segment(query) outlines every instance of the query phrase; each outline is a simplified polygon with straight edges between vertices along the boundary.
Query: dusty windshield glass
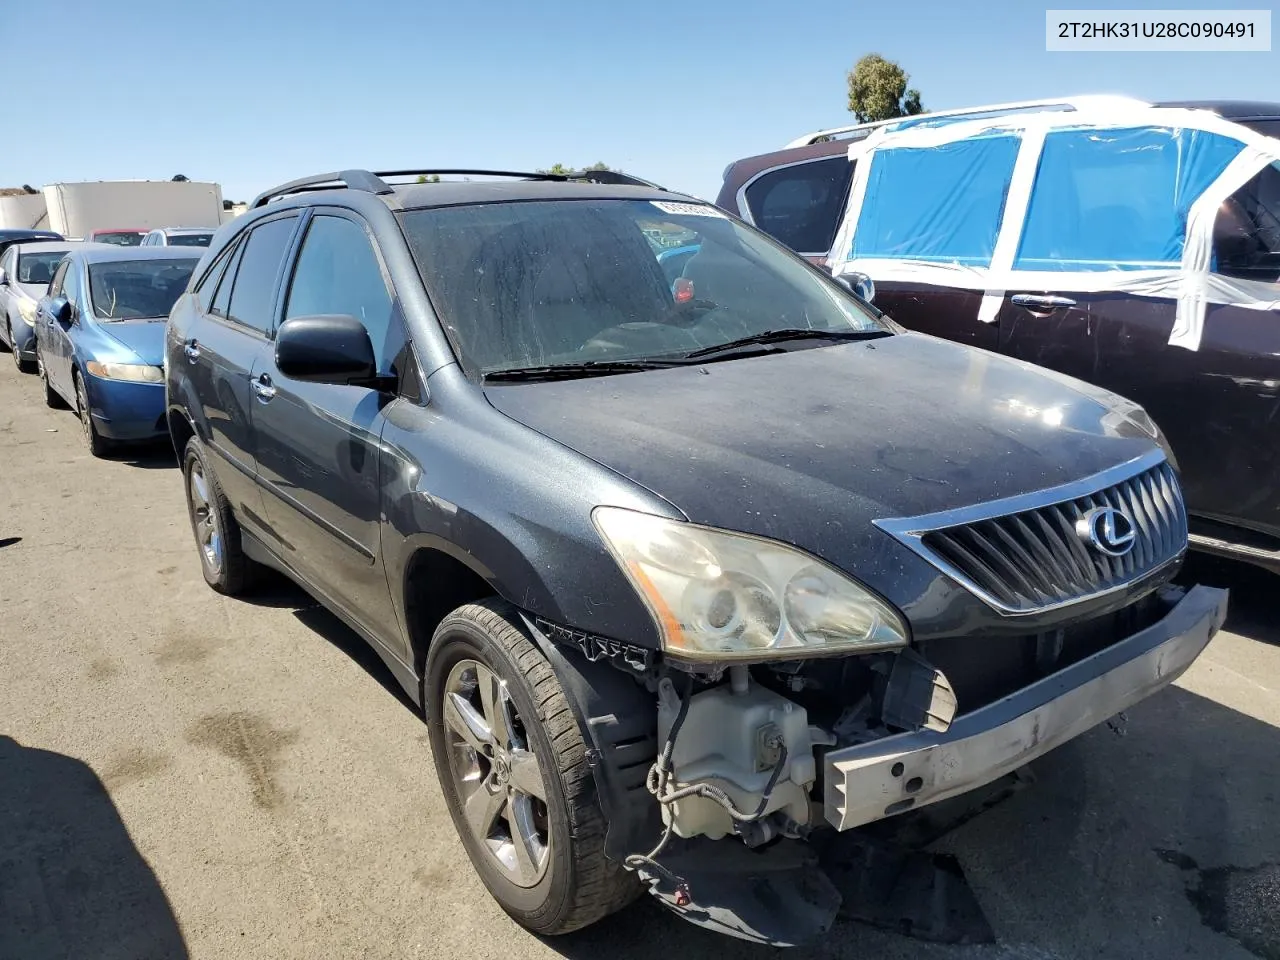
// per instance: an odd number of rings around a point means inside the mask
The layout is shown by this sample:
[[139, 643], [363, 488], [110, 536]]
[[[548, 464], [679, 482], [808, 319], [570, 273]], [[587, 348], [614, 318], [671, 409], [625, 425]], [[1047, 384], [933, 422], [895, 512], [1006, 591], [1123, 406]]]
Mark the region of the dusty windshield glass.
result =
[[184, 291], [198, 259], [165, 259], [92, 263], [88, 267], [90, 292], [94, 315], [101, 320], [117, 320], [167, 317], [177, 299]]
[[635, 200], [556, 200], [467, 205], [404, 213], [403, 225], [434, 306], [466, 370], [481, 374], [532, 367], [680, 358], [724, 344], [778, 330], [829, 331], [835, 336], [879, 332], [885, 328], [853, 298], [759, 234], [735, 223], [708, 204]]

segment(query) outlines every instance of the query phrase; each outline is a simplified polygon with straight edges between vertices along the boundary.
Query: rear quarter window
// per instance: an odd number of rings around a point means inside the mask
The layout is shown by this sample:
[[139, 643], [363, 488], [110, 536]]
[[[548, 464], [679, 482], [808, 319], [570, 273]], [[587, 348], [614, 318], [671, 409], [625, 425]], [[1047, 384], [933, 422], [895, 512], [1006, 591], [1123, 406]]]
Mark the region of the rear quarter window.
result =
[[844, 209], [854, 167], [844, 155], [781, 167], [757, 176], [745, 189], [745, 201], [756, 226], [796, 252], [815, 255], [825, 254], [830, 248]]

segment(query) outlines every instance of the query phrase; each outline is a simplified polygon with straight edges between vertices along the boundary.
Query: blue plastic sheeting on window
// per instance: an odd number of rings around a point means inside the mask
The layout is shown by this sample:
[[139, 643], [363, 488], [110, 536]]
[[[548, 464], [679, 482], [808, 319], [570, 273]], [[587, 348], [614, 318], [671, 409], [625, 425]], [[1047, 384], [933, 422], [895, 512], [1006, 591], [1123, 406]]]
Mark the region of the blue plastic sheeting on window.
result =
[[1046, 136], [1014, 269], [1029, 270], [1092, 271], [1150, 269], [1180, 264], [1189, 208], [1243, 148], [1243, 143], [1222, 135], [1191, 129], [1143, 127], [1108, 130], [1088, 129], [1052, 131]]
[[933, 147], [884, 149], [874, 153], [866, 194], [852, 244], [851, 257], [908, 259], [986, 267], [990, 263], [1020, 142], [1020, 134], [1001, 131]]

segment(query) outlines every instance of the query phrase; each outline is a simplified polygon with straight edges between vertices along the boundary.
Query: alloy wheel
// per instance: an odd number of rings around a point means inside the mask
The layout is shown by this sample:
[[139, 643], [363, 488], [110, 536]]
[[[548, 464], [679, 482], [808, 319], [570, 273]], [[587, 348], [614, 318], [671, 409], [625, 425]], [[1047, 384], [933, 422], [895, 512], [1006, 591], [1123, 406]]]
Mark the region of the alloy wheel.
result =
[[12, 357], [15, 367], [22, 373], [22, 363], [20, 351], [16, 341], [16, 337], [13, 330], [12, 323], [10, 321], [7, 332]]
[[550, 836], [546, 801], [547, 792], [538, 758], [530, 749], [525, 727], [507, 690], [507, 683], [482, 662], [466, 658], [453, 666], [445, 686], [442, 714], [449, 742], [449, 766], [467, 826], [509, 881], [525, 889], [536, 885], [545, 874], [550, 857]]
[[204, 561], [209, 570], [215, 575], [221, 570], [223, 559], [223, 543], [216, 512], [212, 506], [208, 482], [203, 472], [202, 466], [198, 460], [192, 463], [189, 470], [188, 491], [194, 533]]

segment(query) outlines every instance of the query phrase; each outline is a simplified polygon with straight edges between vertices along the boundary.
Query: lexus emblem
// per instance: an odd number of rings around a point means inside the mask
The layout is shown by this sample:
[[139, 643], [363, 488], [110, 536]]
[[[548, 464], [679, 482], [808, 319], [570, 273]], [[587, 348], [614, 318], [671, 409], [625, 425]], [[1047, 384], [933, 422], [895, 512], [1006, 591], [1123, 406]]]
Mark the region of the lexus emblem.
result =
[[1135, 527], [1131, 518], [1124, 512], [1114, 507], [1105, 506], [1094, 508], [1084, 513], [1076, 523], [1076, 532], [1080, 537], [1098, 551], [1108, 556], [1119, 557], [1128, 553], [1133, 547], [1136, 537]]

